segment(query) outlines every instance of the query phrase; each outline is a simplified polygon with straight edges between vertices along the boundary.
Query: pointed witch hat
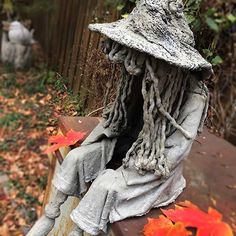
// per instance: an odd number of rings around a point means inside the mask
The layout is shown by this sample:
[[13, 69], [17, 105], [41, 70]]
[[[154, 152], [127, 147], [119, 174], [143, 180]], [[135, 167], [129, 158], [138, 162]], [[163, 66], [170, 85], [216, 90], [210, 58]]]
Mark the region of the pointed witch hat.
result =
[[98, 32], [119, 43], [126, 46], [148, 54], [158, 59], [160, 59], [177, 66], [191, 70], [204, 71], [212, 72], [212, 65], [206, 61], [194, 47], [195, 43], [193, 34], [188, 25], [183, 12], [184, 6], [181, 0], [140, 0], [130, 15], [126, 18], [112, 23], [94, 24], [89, 24], [89, 29], [93, 31]]

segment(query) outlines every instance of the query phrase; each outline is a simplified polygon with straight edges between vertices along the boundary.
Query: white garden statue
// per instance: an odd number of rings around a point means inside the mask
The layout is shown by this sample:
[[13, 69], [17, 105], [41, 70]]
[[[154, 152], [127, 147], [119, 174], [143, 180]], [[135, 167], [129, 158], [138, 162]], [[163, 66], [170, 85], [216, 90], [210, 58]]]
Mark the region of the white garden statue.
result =
[[6, 22], [3, 22], [2, 42], [1, 43], [1, 60], [4, 64], [8, 64], [13, 65], [15, 69], [19, 69], [24, 68], [30, 65], [32, 58], [32, 44], [36, 43], [33, 37], [34, 30], [29, 31], [21, 22], [17, 21], [14, 21], [10, 23]]
[[[113, 23], [93, 24], [89, 26], [90, 30], [98, 32], [106, 37], [102, 49], [112, 63], [121, 65], [123, 73], [117, 92], [117, 96], [113, 105], [104, 109], [104, 119], [93, 131], [80, 147], [73, 150], [69, 153], [62, 164], [60, 173], [54, 178], [53, 183], [57, 193], [55, 199], [47, 205], [44, 214], [32, 228], [27, 236], [43, 236], [48, 234], [53, 227], [56, 219], [60, 214], [60, 207], [66, 200], [68, 196], [76, 196], [82, 199], [79, 204], [72, 212], [71, 217], [76, 226], [69, 236], [77, 236], [82, 235], [84, 231], [92, 235], [97, 235], [101, 232], [106, 232], [108, 224], [130, 217], [145, 215], [151, 209], [165, 206], [173, 202], [184, 189], [186, 184], [182, 172], [183, 161], [187, 156], [196, 137], [197, 133], [201, 131], [207, 114], [209, 95], [204, 82], [212, 73], [212, 67], [194, 48], [194, 37], [185, 19], [183, 3], [178, 0], [140, 0], [128, 18]], [[120, 164], [119, 169], [107, 169], [107, 164], [114, 160]], [[92, 182], [91, 187], [87, 189], [88, 183]]]

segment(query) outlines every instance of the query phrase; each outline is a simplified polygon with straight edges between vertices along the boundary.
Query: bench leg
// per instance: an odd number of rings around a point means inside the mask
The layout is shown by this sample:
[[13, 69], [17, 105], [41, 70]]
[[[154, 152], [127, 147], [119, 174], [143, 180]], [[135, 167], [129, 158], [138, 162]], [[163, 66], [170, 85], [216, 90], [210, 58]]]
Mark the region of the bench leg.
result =
[[54, 199], [46, 205], [44, 214], [35, 224], [31, 229], [27, 235], [28, 236], [47, 236], [49, 233], [53, 228], [55, 223], [55, 219], [59, 217], [60, 215], [60, 206], [66, 201], [68, 196], [55, 188], [54, 187], [55, 191]]

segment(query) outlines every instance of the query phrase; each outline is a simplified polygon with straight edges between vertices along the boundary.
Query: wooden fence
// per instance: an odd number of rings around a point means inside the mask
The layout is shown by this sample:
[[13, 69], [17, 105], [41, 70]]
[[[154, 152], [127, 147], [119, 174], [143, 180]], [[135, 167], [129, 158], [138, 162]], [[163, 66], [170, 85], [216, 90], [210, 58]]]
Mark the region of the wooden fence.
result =
[[[96, 49], [99, 47], [100, 35], [95, 33], [91, 33], [88, 29], [88, 24], [95, 22], [108, 22], [114, 21], [117, 17], [117, 13], [106, 6], [105, 7], [104, 0], [51, 0], [53, 5], [53, 10], [42, 16], [38, 16], [33, 19], [34, 26], [37, 38], [41, 44], [48, 58], [49, 65], [57, 71], [61, 76], [67, 80], [68, 86], [72, 89], [75, 94], [79, 93], [83, 102], [83, 106], [87, 107], [90, 102], [88, 98], [97, 97], [94, 103], [98, 102], [98, 96], [103, 96], [100, 94], [91, 94], [91, 84], [92, 78], [96, 80], [99, 75], [96, 70], [101, 69], [101, 65], [105, 61], [101, 61], [99, 53]], [[94, 105], [90, 104], [91, 107], [97, 107]], [[97, 68], [92, 68], [94, 64]], [[99, 83], [95, 83], [99, 88]]]

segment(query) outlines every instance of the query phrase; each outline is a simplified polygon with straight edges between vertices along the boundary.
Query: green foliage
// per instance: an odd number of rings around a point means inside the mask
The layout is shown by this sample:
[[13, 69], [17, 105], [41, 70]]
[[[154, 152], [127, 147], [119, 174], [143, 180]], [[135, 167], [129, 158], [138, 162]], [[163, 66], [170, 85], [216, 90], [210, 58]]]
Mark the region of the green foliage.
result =
[[[5, 138], [3, 142], [2, 140], [0, 143], [0, 151], [9, 151], [9, 150], [14, 148], [18, 148], [17, 145], [17, 139], [16, 137], [12, 137], [10, 138]], [[1, 161], [0, 159], [0, 163], [1, 165]]]
[[234, 24], [236, 21], [236, 16], [231, 13], [228, 13], [226, 16], [227, 20], [230, 20], [228, 21]]
[[32, 196], [29, 194], [25, 193], [25, 190], [23, 189], [21, 189], [17, 195], [18, 199], [19, 198], [25, 199], [27, 204], [31, 204], [36, 203], [39, 205], [42, 205], [38, 200], [36, 197]]
[[38, 183], [42, 190], [44, 190], [46, 188], [47, 184], [47, 176], [45, 175], [43, 176], [42, 176], [38, 179]]
[[5, 159], [1, 156], [0, 157], [0, 164], [2, 165], [6, 165], [7, 163]]
[[69, 114], [70, 113], [69, 111], [73, 106], [73, 110], [79, 115], [83, 116], [84, 114], [84, 110], [82, 104], [81, 97], [80, 99], [80, 94], [74, 94], [72, 90], [67, 86], [68, 79], [63, 77], [59, 74], [55, 74], [52, 84], [53, 84], [55, 90], [58, 94], [62, 94], [66, 95], [63, 99], [63, 101], [62, 101], [60, 96], [56, 97], [53, 98], [53, 102], [59, 105], [61, 102], [64, 104], [60, 106], [62, 106], [66, 109], [64, 109], [65, 114]]
[[71, 93], [70, 89], [69, 91], [66, 85], [67, 81], [66, 78], [61, 77], [63, 76], [58, 76], [58, 77], [55, 81], [54, 86], [57, 91], [63, 92], [67, 92]]
[[[185, 15], [190, 26], [194, 32], [196, 39], [197, 47], [199, 51], [202, 51], [204, 57], [215, 66], [223, 63], [223, 59], [219, 54], [219, 44], [221, 37], [221, 35], [226, 33], [236, 22], [236, 15], [233, 14], [230, 9], [227, 9], [224, 1], [191, 0], [185, 0]], [[230, 2], [234, 2], [229, 0], [228, 3], [230, 6]]]
[[126, 13], [126, 11], [128, 9], [126, 9], [129, 4], [130, 6], [130, 4], [134, 6], [134, 4], [135, 4], [137, 0], [105, 0], [105, 5], [109, 7], [114, 9], [114, 8], [118, 11], [122, 11], [125, 13], [124, 16], [128, 15]]
[[42, 14], [45, 13], [50, 12], [54, 10], [55, 10], [56, 5], [52, 2], [54, 1], [44, 0], [33, 0], [31, 4], [23, 3], [22, 2], [17, 4], [18, 3], [14, 3], [17, 5], [15, 7], [18, 12], [24, 14], [24, 15], [28, 15], [29, 17]]
[[223, 63], [223, 59], [219, 56], [218, 55], [216, 56], [213, 58], [212, 57], [211, 63], [214, 65], [218, 65]]
[[4, 80], [3, 81], [1, 85], [1, 88], [7, 89], [11, 89], [13, 87], [17, 85], [17, 83], [16, 78], [14, 73], [9, 73], [11, 74], [6, 74], [6, 79]]
[[2, 13], [3, 13], [7, 14], [8, 18], [11, 14], [15, 13], [19, 16], [25, 18], [34, 16], [46, 13], [55, 10], [56, 6], [53, 1], [47, 0], [33, 0], [29, 2], [30, 1], [21, 1], [7, 0], [3, 0], [1, 1], [0, 2], [0, 8], [2, 9]]
[[13, 129], [18, 127], [21, 119], [25, 118], [25, 116], [24, 115], [20, 113], [13, 112], [8, 114], [7, 114], [4, 116], [0, 118], [0, 127], [11, 127]]
[[110, 7], [114, 9], [115, 8], [118, 10], [122, 10], [124, 8], [126, 1], [122, 0], [105, 0], [105, 5], [108, 7]]
[[37, 77], [37, 80], [28, 80], [26, 84], [24, 84], [24, 90], [27, 94], [32, 95], [36, 93], [43, 93], [45, 90], [46, 85], [51, 84], [53, 84], [55, 81], [55, 74], [53, 71], [49, 71], [45, 69], [43, 69], [40, 74], [36, 71], [34, 72], [38, 74], [34, 75]]
[[8, 13], [12, 14], [14, 11], [14, 5], [12, 0], [3, 0], [2, 5], [2, 12], [4, 13]]

